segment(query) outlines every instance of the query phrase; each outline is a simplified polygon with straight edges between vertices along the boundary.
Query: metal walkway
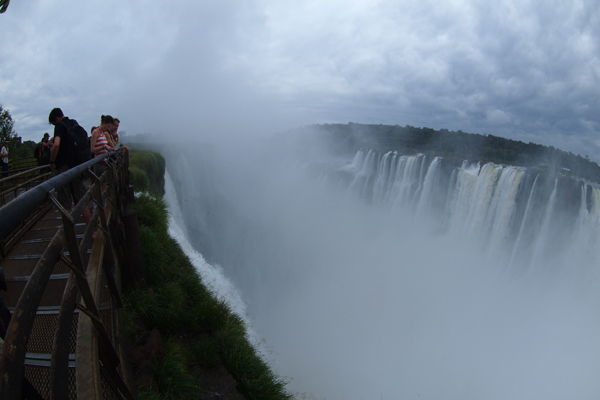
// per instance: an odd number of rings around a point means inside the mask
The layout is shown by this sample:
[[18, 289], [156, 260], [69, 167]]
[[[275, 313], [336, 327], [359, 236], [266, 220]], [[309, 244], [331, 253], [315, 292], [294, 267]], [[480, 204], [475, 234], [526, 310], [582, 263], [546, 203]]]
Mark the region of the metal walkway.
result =
[[[90, 186], [85, 196], [70, 212], [63, 209], [54, 199], [55, 192], [98, 161], [94, 160], [43, 182], [25, 193], [18, 193], [16, 198], [0, 208], [0, 264], [6, 280], [6, 291], [0, 294], [12, 315], [0, 353], [0, 399], [135, 399], [136, 395], [123, 349], [124, 335], [121, 294], [121, 269], [123, 265], [125, 246], [123, 219], [128, 191], [128, 154], [121, 157], [106, 158], [110, 166], [100, 178], [90, 173]], [[87, 226], [81, 216], [85, 206], [95, 209]]]

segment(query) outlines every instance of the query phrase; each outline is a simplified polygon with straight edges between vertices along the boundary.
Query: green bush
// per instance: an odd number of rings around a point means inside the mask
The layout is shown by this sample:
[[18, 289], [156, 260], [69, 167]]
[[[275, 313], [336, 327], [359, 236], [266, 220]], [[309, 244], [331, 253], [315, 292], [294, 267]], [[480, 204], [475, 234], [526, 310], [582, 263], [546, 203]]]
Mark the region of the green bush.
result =
[[238, 382], [242, 391], [249, 399], [292, 399], [285, 389], [285, 383], [274, 374], [247, 340], [244, 324], [240, 317], [232, 312], [226, 302], [216, 299], [203, 283], [194, 266], [175, 240], [168, 235], [168, 215], [166, 202], [147, 194], [141, 194], [132, 206], [137, 211], [140, 224], [140, 236], [146, 273], [146, 284], [130, 291], [124, 295], [125, 324], [127, 336], [131, 339], [156, 327], [164, 338], [166, 355], [162, 362], [155, 361], [154, 376], [158, 393], [140, 387], [139, 398], [149, 400], [184, 399], [201, 398], [202, 391], [196, 369], [200, 368], [215, 368], [222, 363]]
[[209, 367], [213, 367], [217, 365], [219, 361], [219, 357], [218, 348], [215, 339], [207, 336], [197, 341], [193, 346], [193, 353], [194, 361], [199, 364]]
[[136, 165], [130, 165], [129, 169], [130, 175], [130, 184], [133, 185], [135, 191], [140, 192], [147, 192], [150, 186], [150, 182], [148, 177], [146, 173], [140, 167]]
[[[136, 168], [144, 172], [147, 177], [147, 186], [144, 186], [146, 182], [143, 177], [140, 177], [141, 181], [137, 182], [140, 186], [140, 191], [145, 191], [145, 190], [158, 197], [162, 197], [164, 194], [164, 178], [166, 165], [164, 157], [160, 154], [155, 152], [141, 151], [132, 150], [129, 155], [130, 165], [130, 173]], [[138, 178], [131, 177], [131, 182]], [[135, 187], [136, 183], [132, 183]]]
[[165, 358], [155, 368], [154, 372], [157, 379], [158, 388], [162, 398], [175, 400], [184, 399], [201, 399], [202, 391], [195, 383], [195, 379], [188, 366], [189, 362], [186, 357], [187, 351], [183, 346], [174, 339], [170, 339], [165, 344]]
[[137, 211], [140, 226], [147, 226], [150, 230], [155, 231], [161, 234], [167, 234], [168, 226], [168, 205], [164, 200], [156, 198], [145, 193], [142, 193], [137, 196], [135, 202], [131, 207]]

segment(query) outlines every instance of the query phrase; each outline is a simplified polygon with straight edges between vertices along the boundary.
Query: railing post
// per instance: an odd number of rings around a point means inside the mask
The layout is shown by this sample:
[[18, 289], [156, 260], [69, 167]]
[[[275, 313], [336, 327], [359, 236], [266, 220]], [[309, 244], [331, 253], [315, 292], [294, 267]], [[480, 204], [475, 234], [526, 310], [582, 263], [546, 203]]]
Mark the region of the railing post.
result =
[[53, 268], [60, 256], [61, 251], [65, 243], [62, 227], [50, 243], [28, 281], [18, 302], [5, 336], [5, 341], [0, 359], [0, 400], [21, 399], [21, 388], [24, 370], [24, 362], [27, 345], [36, 313], [49, 278]]
[[[76, 304], [79, 293], [75, 272], [71, 271], [65, 288], [60, 307], [57, 323], [57, 329], [55, 334], [53, 343], [50, 373], [50, 398], [54, 400], [69, 400], [68, 364], [69, 360], [70, 336]], [[99, 208], [93, 214], [90, 222], [81, 240], [79, 247], [79, 253], [83, 256], [91, 244], [92, 233], [96, 227], [96, 223], [98, 216]], [[93, 185], [90, 189], [93, 194], [95, 188]]]
[[[6, 334], [4, 347], [0, 359], [0, 399], [18, 399], [27, 392], [23, 386], [25, 355], [34, 320], [55, 264], [62, 258], [64, 264], [72, 270], [63, 294], [52, 351], [50, 367], [50, 399], [68, 399], [69, 338], [72, 320], [80, 291], [84, 305], [79, 303], [80, 315], [80, 326], [85, 328], [77, 334], [85, 336], [86, 324], [81, 325], [82, 319], [88, 322], [88, 350], [97, 355], [87, 360], [86, 365], [77, 364], [77, 385], [83, 389], [85, 385], [80, 386], [79, 372], [87, 366], [95, 370], [90, 376], [96, 383], [95, 394], [101, 393], [99, 383], [102, 378], [115, 390], [128, 399], [136, 399], [135, 394], [118, 372], [121, 362], [118, 335], [111, 337], [106, 330], [97, 305], [98, 286], [92, 291], [89, 285], [104, 285], [98, 278], [102, 276], [98, 268], [102, 268], [112, 297], [112, 313], [118, 316], [121, 305], [119, 283], [116, 277], [121, 266], [121, 257], [118, 226], [124, 205], [119, 196], [124, 195], [123, 185], [127, 183], [121, 181], [126, 174], [123, 168], [128, 159], [126, 153], [118, 165], [112, 164], [103, 179], [112, 178], [109, 187], [108, 206], [104, 207], [101, 182], [97, 182], [69, 214], [59, 203], [55, 203], [62, 215], [63, 225], [54, 236], [29, 278], [18, 301]], [[48, 187], [59, 188], [93, 163], [89, 162], [39, 185], [23, 195], [24, 200], [0, 209], [1, 220], [8, 223], [1, 227], [2, 241], [10, 231], [17, 228], [17, 215], [29, 215], [32, 211], [31, 205], [37, 206], [47, 199]], [[75, 230], [75, 222], [96, 192], [98, 207], [79, 245]], [[96, 259], [94, 277], [87, 274], [82, 257], [89, 247], [93, 230], [99, 216], [102, 225], [92, 251], [92, 256]], [[69, 257], [61, 254], [66, 243], [69, 251]], [[30, 224], [21, 218], [20, 226], [24, 229]], [[78, 394], [78, 398], [87, 398], [84, 390]], [[78, 340], [77, 360], [80, 355], [80, 344]]]
[[[119, 365], [120, 360], [110, 341], [109, 337], [102, 323], [97, 322], [100, 317], [93, 294], [86, 278], [86, 273], [84, 272], [83, 261], [77, 243], [75, 228], [75, 222], [71, 215], [62, 206], [58, 201], [54, 200], [56, 206], [62, 214], [63, 221], [63, 225], [70, 256], [70, 260], [62, 259], [65, 263], [75, 274], [78, 285], [87, 310], [91, 314], [98, 318], [93, 320], [95, 328], [98, 334], [100, 343], [106, 352], [104, 355], [111, 366], [115, 367]], [[100, 220], [106, 221], [105, 217]]]

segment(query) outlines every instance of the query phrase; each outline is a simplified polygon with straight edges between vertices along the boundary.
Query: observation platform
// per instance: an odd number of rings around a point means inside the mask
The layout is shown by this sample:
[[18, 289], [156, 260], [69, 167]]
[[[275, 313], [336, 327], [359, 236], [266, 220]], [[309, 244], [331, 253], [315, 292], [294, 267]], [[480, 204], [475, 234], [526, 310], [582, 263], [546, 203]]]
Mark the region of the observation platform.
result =
[[[54, 177], [42, 167], [25, 168], [0, 181], [0, 265], [5, 280], [0, 279], [0, 297], [5, 305], [0, 311], [10, 311], [10, 322], [7, 327], [0, 326], [2, 341], [0, 349], [0, 399], [136, 399], [135, 387], [127, 363], [121, 294], [121, 275], [127, 252], [125, 228], [127, 218], [125, 207], [130, 198], [128, 156], [126, 152], [121, 155], [114, 152], [101, 158], [92, 160]], [[57, 202], [55, 193], [83, 173], [87, 175], [88, 190], [79, 203], [67, 211]], [[99, 178], [88, 169], [98, 162], [108, 163], [106, 170]], [[89, 224], [85, 223], [82, 213], [86, 206], [93, 212]]]

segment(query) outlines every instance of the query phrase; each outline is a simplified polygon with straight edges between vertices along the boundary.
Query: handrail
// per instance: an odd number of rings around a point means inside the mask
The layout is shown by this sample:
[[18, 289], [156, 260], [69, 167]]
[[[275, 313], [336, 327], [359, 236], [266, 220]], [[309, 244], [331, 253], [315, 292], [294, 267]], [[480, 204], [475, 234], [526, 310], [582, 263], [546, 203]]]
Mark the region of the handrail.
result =
[[4, 178], [0, 178], [0, 183], [3, 183], [28, 174], [37, 170], [45, 169], [50, 167], [47, 165], [42, 165], [44, 166], [40, 166], [29, 168], [24, 169], [19, 172], [15, 174], [9, 175], [8, 177]]
[[[5, 186], [5, 188], [0, 194], [0, 203], [3, 205], [13, 200], [18, 197], [20, 193], [27, 191], [31, 187], [33, 187], [45, 180], [51, 175], [51, 172], [47, 172], [43, 173], [40, 170], [40, 174], [34, 175], [29, 179], [24, 181], [19, 179], [15, 185], [11, 186]], [[10, 195], [12, 193], [14, 197], [7, 202], [5, 197]], [[27, 175], [34, 171], [40, 169], [38, 168], [27, 171]]]
[[32, 164], [37, 164], [38, 162], [36, 158], [34, 157], [21, 157], [23, 158], [11, 159], [9, 161], [9, 170], [10, 172], [10, 168], [19, 168], [23, 166], [23, 165]]
[[40, 184], [19, 196], [18, 201], [12, 201], [0, 208], [0, 221], [4, 221], [0, 226], [0, 238], [4, 238], [18, 226], [19, 222], [33, 212], [37, 206], [47, 200], [50, 192], [53, 190], [57, 191], [92, 166], [104, 159], [116, 153], [116, 151], [98, 157], [79, 165], [55, 176]]
[[[119, 367], [121, 351], [113, 333], [107, 332], [98, 309], [98, 284], [108, 288], [112, 300], [112, 310], [118, 314], [121, 306], [120, 289], [115, 282], [115, 274], [120, 274], [122, 248], [116, 233], [124, 205], [122, 200], [125, 196], [128, 180], [128, 155], [114, 159], [109, 157], [117, 152], [111, 152], [58, 175], [42, 183], [0, 209], [0, 218], [4, 223], [0, 227], [0, 239], [4, 239], [20, 222], [50, 198], [62, 214], [63, 225], [55, 235], [33, 271], [18, 301], [11, 321], [6, 332], [4, 348], [0, 357], [0, 399], [20, 398], [27, 344], [33, 328], [33, 323], [45, 289], [56, 263], [60, 260], [71, 269], [70, 275], [60, 308], [61, 315], [54, 338], [50, 376], [50, 397], [56, 399], [68, 397], [66, 379], [69, 366], [68, 339], [70, 323], [75, 306], [81, 311], [78, 325], [83, 335], [77, 342], [78, 349], [76, 358], [77, 388], [79, 398], [102, 398], [102, 391], [98, 383], [102, 378], [121, 396], [134, 400], [136, 396], [123, 368]], [[71, 212], [64, 210], [54, 197], [54, 193], [89, 168], [104, 159], [108, 159], [108, 168], [100, 178], [91, 173], [93, 184]], [[75, 232], [75, 222], [93, 198], [97, 208], [83, 237], [78, 244]], [[93, 245], [88, 268], [83, 263], [82, 254], [87, 251], [96, 222], [100, 220], [100, 227]], [[104, 194], [101, 189], [103, 180], [109, 182]], [[79, 292], [85, 305], [76, 302]], [[68, 257], [62, 253], [66, 245], [69, 251]], [[105, 208], [105, 196], [108, 201]]]
[[[26, 348], [33, 325], [34, 319], [53, 268], [60, 258], [61, 252], [66, 243], [64, 228], [62, 226], [50, 243], [31, 275], [16, 306], [13, 316], [6, 332], [5, 341], [0, 359], [0, 399], [18, 398], [21, 390], [20, 376], [23, 376]], [[73, 216], [79, 218], [91, 197], [91, 193], [83, 197], [82, 201], [73, 209]]]
[[5, 192], [0, 193], [0, 196], [5, 194], [7, 192], [22, 188], [24, 186], [26, 187], [31, 183], [35, 182], [39, 180], [46, 180], [43, 178], [45, 178], [51, 175], [51, 172], [46, 172], [48, 173], [43, 173], [36, 176], [20, 183], [19, 183], [10, 189]]

